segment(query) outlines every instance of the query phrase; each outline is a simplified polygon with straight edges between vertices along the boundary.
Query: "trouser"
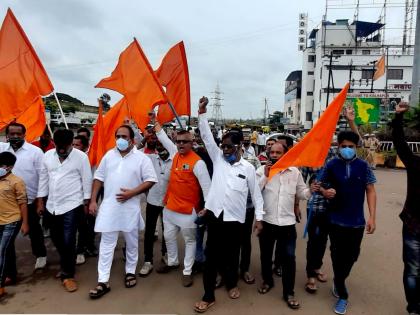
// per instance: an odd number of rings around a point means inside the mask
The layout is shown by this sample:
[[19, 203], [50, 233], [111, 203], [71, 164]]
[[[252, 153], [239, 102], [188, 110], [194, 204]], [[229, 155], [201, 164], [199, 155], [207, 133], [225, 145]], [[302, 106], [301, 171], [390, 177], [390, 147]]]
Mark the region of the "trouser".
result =
[[407, 312], [420, 313], [420, 234], [412, 234], [404, 224], [402, 233], [403, 235], [403, 252], [404, 270], [403, 279], [405, 294], [407, 302]]
[[[98, 271], [98, 282], [103, 283], [108, 283], [109, 281], [113, 258], [116, 245], [117, 245], [119, 233], [117, 230], [113, 232], [102, 232], [99, 250]], [[136, 227], [133, 231], [129, 232], [122, 232], [125, 240], [126, 254], [125, 273], [135, 274], [138, 260], [138, 236], [139, 232]]]
[[43, 230], [40, 223], [40, 217], [36, 210], [36, 203], [34, 202], [28, 205], [28, 217], [29, 233], [29, 237], [31, 241], [31, 246], [33, 255], [37, 258], [42, 257], [46, 257], [47, 253], [46, 252], [46, 248], [44, 243], [44, 239]]
[[21, 221], [15, 221], [17, 222], [9, 223], [4, 225], [0, 225], [0, 287], [3, 288], [5, 284], [6, 277], [12, 273], [16, 274], [16, 259], [14, 249], [14, 244], [16, 237], [19, 232], [21, 224]]
[[254, 212], [255, 212], [254, 208], [248, 208], [246, 212], [246, 216], [245, 223], [242, 230], [241, 240], [240, 255], [240, 270], [241, 274], [249, 271], [251, 256], [251, 238], [254, 219]]
[[163, 218], [164, 230], [164, 236], [166, 244], [168, 259], [168, 266], [175, 266], [179, 264], [178, 254], [178, 250], [177, 237], [180, 231], [182, 235], [185, 243], [184, 269], [183, 272], [184, 275], [191, 275], [196, 253], [196, 228], [184, 228], [177, 225], [172, 222], [168, 217], [164, 216]]
[[196, 233], [196, 250], [195, 261], [200, 263], [204, 263], [206, 259], [204, 251], [204, 238], [205, 232], [207, 228], [206, 224], [202, 224], [204, 225], [197, 226]]
[[364, 232], [364, 227], [357, 228], [351, 227], [345, 227], [333, 224], [331, 224], [329, 228], [331, 257], [334, 274], [334, 284], [339, 298], [347, 300], [348, 298], [348, 293], [345, 284], [345, 280], [349, 275], [354, 264], [358, 259], [360, 252], [360, 248]]
[[[146, 221], [145, 225], [144, 246], [144, 253], [145, 257], [144, 261], [149, 262], [153, 264], [153, 249], [155, 237], [154, 235], [159, 217], [162, 216], [163, 207], [157, 206], [147, 203], [146, 208]], [[166, 247], [164, 235], [162, 241], [161, 250], [162, 256], [166, 255]], [[164, 231], [163, 222], [162, 223], [162, 231]]]
[[83, 254], [87, 249], [92, 250], [96, 249], [95, 242], [95, 234], [94, 229], [96, 217], [90, 214], [86, 214], [83, 207], [80, 210], [78, 226], [77, 247], [77, 254]]
[[217, 219], [212, 211], [207, 211], [208, 232], [205, 252], [206, 258], [203, 276], [204, 292], [203, 301], [212, 302], [215, 300], [215, 288], [217, 272], [220, 271], [225, 282], [226, 288], [229, 290], [237, 286], [238, 278], [239, 258], [241, 242], [241, 235], [243, 227], [242, 223], [235, 221], [223, 221], [223, 212]]
[[323, 259], [325, 252], [327, 244], [328, 238], [328, 225], [329, 227], [328, 217], [327, 213], [323, 212], [319, 213], [315, 213], [313, 212], [308, 224], [307, 230], [308, 234], [308, 239], [306, 253], [306, 258], [307, 262], [306, 266], [307, 278], [313, 278], [317, 277], [317, 271], [322, 267], [323, 263]]
[[281, 259], [283, 272], [282, 280], [283, 288], [283, 297], [286, 298], [290, 295], [294, 296], [294, 291], [296, 268], [296, 261], [295, 257], [296, 241], [297, 235], [295, 225], [282, 226], [274, 225], [263, 221], [263, 228], [259, 235], [261, 267], [263, 279], [264, 283], [271, 287], [274, 286], [274, 282], [272, 272], [272, 258], [274, 247], [276, 240], [279, 245], [279, 250], [278, 254], [281, 255]]
[[45, 212], [45, 219], [47, 220], [50, 231], [51, 238], [60, 256], [61, 276], [62, 280], [69, 278], [73, 278], [75, 273], [76, 245], [76, 239], [77, 225], [79, 220], [80, 212], [84, 210], [82, 205], [61, 215], [56, 215], [52, 214], [48, 211]]

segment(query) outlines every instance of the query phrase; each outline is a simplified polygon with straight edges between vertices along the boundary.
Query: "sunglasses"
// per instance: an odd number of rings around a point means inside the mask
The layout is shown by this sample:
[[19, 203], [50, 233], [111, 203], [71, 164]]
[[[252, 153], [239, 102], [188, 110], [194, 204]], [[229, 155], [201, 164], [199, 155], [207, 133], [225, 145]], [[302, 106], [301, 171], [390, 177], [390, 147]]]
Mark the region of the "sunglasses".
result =
[[190, 140], [176, 140], [176, 142], [175, 140], [176, 144], [185, 144], [193, 142]]
[[237, 147], [237, 145], [229, 144], [221, 144], [220, 146], [222, 150], [227, 149], [232, 149], [236, 147]]
[[353, 145], [342, 145], [339, 147], [344, 148], [355, 148], [355, 146]]

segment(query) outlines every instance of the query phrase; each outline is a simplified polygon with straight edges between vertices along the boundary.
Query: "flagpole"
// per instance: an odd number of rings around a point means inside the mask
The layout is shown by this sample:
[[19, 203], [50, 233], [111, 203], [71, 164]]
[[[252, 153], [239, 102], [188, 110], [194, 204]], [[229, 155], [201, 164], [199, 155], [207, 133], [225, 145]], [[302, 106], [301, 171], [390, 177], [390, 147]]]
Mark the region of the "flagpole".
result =
[[64, 113], [62, 109], [61, 105], [55, 91], [53, 91], [53, 93], [55, 97], [55, 99], [57, 103], [61, 114], [65, 125], [66, 129], [69, 129], [68, 126], [67, 122], [65, 118]]
[[180, 126], [181, 129], [183, 129], [180, 118], [179, 118], [178, 114], [177, 114], [175, 109], [172, 103], [168, 101], [168, 103], [172, 111], [175, 116], [177, 121]]

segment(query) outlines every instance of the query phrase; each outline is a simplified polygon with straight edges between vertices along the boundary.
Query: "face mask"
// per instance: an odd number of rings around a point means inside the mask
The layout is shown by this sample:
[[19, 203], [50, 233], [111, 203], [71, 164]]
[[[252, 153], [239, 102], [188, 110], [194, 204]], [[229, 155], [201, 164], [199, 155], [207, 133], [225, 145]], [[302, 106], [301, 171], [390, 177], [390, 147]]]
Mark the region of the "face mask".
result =
[[353, 148], [340, 148], [339, 151], [342, 158], [346, 160], [350, 160], [354, 158], [356, 154], [356, 150]]
[[2, 177], [6, 175], [7, 175], [8, 172], [6, 168], [0, 168], [0, 177]]
[[163, 150], [163, 151], [158, 152], [159, 157], [163, 160], [166, 160], [169, 156], [169, 152], [167, 150]]
[[72, 148], [70, 148], [70, 149], [63, 153], [58, 152], [58, 150], [56, 150], [57, 154], [60, 158], [65, 159], [68, 157], [71, 152]]
[[129, 142], [126, 140], [122, 138], [119, 138], [118, 140], [117, 138], [116, 145], [119, 151], [125, 151], [127, 150], [129, 146]]
[[276, 159], [270, 158], [271, 163], [274, 165], [278, 160], [279, 159]]
[[231, 164], [236, 161], [237, 155], [236, 157], [236, 153], [232, 153], [231, 155], [226, 157], [227, 156], [224, 156], [225, 160], [229, 163]]
[[24, 142], [24, 140], [20, 138], [9, 138], [8, 141], [13, 147], [15, 147], [19, 148], [23, 146]]

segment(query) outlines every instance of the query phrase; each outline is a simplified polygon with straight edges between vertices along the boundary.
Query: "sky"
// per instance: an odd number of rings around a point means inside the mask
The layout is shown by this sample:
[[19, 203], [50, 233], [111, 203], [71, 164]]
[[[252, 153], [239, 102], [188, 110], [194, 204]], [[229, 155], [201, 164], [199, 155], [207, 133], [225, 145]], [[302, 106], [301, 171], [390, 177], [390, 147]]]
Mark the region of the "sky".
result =
[[[203, 95], [211, 98], [218, 83], [222, 92], [223, 118], [257, 118], [263, 116], [264, 98], [268, 98], [269, 112], [283, 109], [284, 95], [284, 81], [290, 72], [301, 69], [301, 52], [297, 51], [298, 13], [309, 13], [308, 32], [319, 24], [325, 11], [325, 0], [297, 0], [293, 1], [277, 0], [213, 0], [209, 1], [189, 0], [162, 0], [156, 1], [125, 0], [2, 0], [0, 4], [0, 16], [4, 16], [8, 6], [12, 9], [38, 54], [57, 92], [69, 94], [90, 105], [96, 105], [98, 96], [107, 91], [112, 97], [111, 104], [117, 102], [122, 95], [93, 87], [102, 78], [109, 76], [116, 64], [120, 53], [128, 46], [134, 37], [138, 39], [153, 68], [157, 69], [161, 60], [170, 47], [183, 40], [185, 44], [190, 74], [192, 112], [196, 113], [198, 100]], [[403, 27], [403, 8], [392, 8], [386, 12], [395, 36], [389, 36], [389, 40], [400, 41], [396, 28]], [[328, 11], [327, 19], [334, 21], [336, 17], [353, 19], [354, 9], [337, 9]], [[381, 12], [380, 8], [366, 9], [360, 12], [359, 20], [376, 21]], [[355, 0], [329, 0], [330, 2], [353, 5]], [[369, 5], [378, 6], [379, 0], [361, 0]], [[400, 0], [388, 0], [388, 2], [403, 2]]]

